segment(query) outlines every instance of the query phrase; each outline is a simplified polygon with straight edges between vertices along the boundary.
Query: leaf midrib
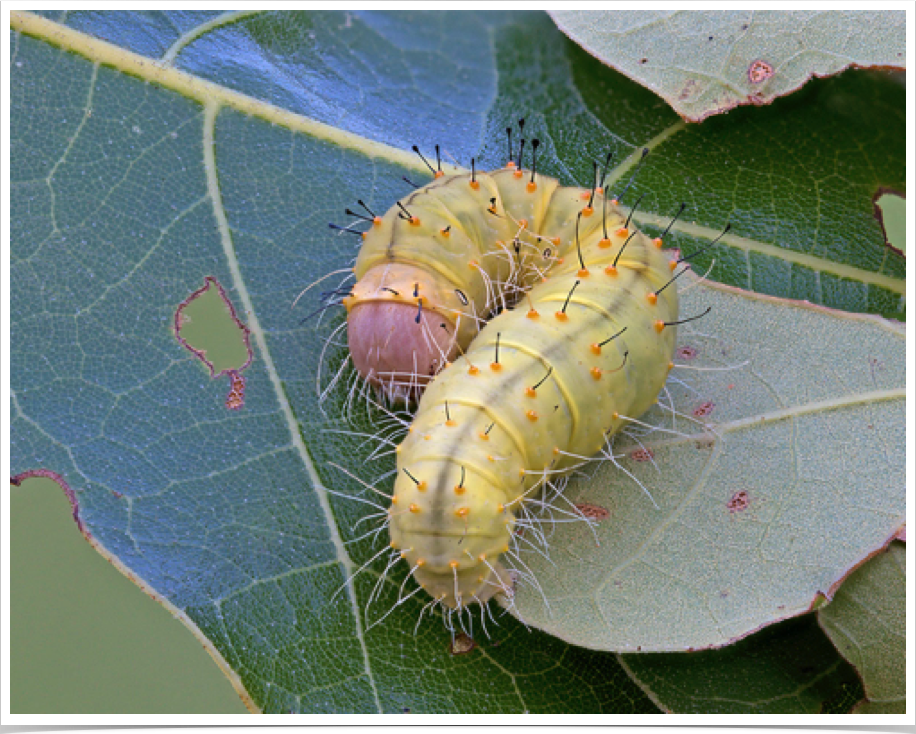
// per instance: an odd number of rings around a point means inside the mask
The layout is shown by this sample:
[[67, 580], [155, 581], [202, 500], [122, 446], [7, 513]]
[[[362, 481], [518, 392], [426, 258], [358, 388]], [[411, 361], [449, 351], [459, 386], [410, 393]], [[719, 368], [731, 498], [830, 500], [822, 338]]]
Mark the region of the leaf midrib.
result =
[[355, 587], [353, 583], [355, 566], [346, 549], [325, 489], [303, 440], [299, 425], [287, 397], [267, 344], [265, 336], [236, 258], [229, 223], [222, 203], [215, 149], [215, 131], [216, 119], [222, 107], [218, 102], [208, 102], [205, 107], [203, 130], [203, 148], [207, 189], [212, 202], [222, 245], [235, 290], [248, 317], [247, 326], [258, 347], [264, 367], [275, 393], [277, 401], [289, 432], [291, 442], [311, 481], [326, 522], [337, 560], [342, 565], [347, 578], [346, 586], [354, 621], [355, 632], [363, 657], [364, 669], [372, 691], [376, 708], [379, 713], [384, 713], [372, 669]]

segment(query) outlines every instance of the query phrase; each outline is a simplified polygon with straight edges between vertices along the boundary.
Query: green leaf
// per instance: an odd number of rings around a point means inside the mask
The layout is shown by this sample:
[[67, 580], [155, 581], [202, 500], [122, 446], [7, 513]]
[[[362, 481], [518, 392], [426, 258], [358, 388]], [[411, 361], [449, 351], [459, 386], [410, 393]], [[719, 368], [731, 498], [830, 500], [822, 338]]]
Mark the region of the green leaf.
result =
[[906, 713], [906, 552], [903, 543], [893, 542], [887, 551], [876, 556], [854, 572], [840, 588], [832, 603], [818, 612], [819, 623], [840, 652], [862, 676], [866, 699], [855, 709], [855, 713]]
[[[135, 13], [67, 13], [62, 24], [13, 12], [11, 78], [11, 461], [14, 472], [51, 466], [75, 489], [86, 531], [145, 586], [182, 612], [236, 672], [259, 708], [266, 711], [653, 711], [655, 706], [627, 679], [613, 656], [568, 645], [505, 617], [466, 655], [451, 657], [440, 620], [416, 621], [424, 602], [418, 596], [393, 609], [405, 569], [397, 568], [380, 586], [380, 599], [367, 603], [385, 565], [377, 561], [347, 586], [345, 580], [379, 551], [362, 536], [375, 509], [321, 490], [359, 496], [361, 485], [327, 465], [341, 462], [368, 482], [391, 470], [390, 456], [375, 460], [362, 438], [329, 432], [348, 428], [335, 405], [322, 415], [314, 388], [320, 363], [326, 379], [343, 360], [342, 347], [321, 352], [342, 316], [298, 324], [318, 303], [313, 295], [290, 308], [305, 285], [349, 262], [358, 243], [327, 230], [358, 197], [383, 210], [409, 189], [401, 176], [426, 180], [408, 146], [441, 144], [461, 163], [476, 155], [481, 168], [504, 163], [503, 128], [524, 112], [532, 135], [542, 137], [544, 169], [570, 183], [589, 184], [592, 158], [617, 155], [612, 186], [621, 191], [644, 144], [654, 149], [629, 198], [648, 191], [635, 218], [648, 229], [662, 230], [682, 199], [692, 207], [668, 239], [690, 250], [714, 237], [727, 218], [734, 227], [718, 247], [716, 277], [755, 289], [856, 310], [902, 316], [904, 264], [884, 247], [871, 199], [878, 187], [903, 190], [903, 89], [858, 73], [816, 84], [770, 110], [745, 110], [690, 130], [647, 91], [613, 73], [565, 39], [543, 14]], [[209, 275], [219, 282], [250, 333], [254, 360], [245, 370], [245, 408], [226, 410], [226, 386], [176, 340], [172, 326], [177, 308]], [[121, 49], [74, 32], [68, 25], [114, 41]]]
[[796, 90], [812, 78], [833, 75], [851, 66], [905, 68], [905, 15], [900, 11], [849, 10], [845, 11], [615, 11], [571, 10], [550, 12], [560, 29], [595, 57], [660, 95], [684, 119], [696, 122], [742, 105], [763, 105]]
[[774, 626], [724, 649], [682, 654], [637, 654], [620, 656], [626, 669], [659, 706], [668, 713], [769, 714], [848, 712], [861, 694], [861, 687], [854, 671], [837, 652], [821, 631], [813, 614]]

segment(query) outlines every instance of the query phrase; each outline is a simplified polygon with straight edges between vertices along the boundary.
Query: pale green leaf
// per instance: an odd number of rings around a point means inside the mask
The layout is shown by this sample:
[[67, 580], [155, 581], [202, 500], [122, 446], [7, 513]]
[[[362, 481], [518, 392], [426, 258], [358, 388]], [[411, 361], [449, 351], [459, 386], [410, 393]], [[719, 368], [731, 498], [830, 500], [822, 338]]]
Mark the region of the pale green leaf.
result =
[[906, 17], [902, 11], [870, 10], [817, 11], [749, 10], [727, 11], [630, 10], [626, 11], [563, 10], [550, 12], [560, 29], [594, 56], [660, 95], [686, 120], [698, 121], [741, 105], [762, 105], [794, 91], [812, 78], [833, 75], [849, 67], [905, 67], [905, 41]]
[[906, 713], [906, 552], [903, 543], [894, 542], [887, 551], [876, 556], [854, 572], [840, 588], [832, 603], [817, 612], [820, 624], [841, 653], [858, 671], [864, 683], [866, 699], [854, 713]]

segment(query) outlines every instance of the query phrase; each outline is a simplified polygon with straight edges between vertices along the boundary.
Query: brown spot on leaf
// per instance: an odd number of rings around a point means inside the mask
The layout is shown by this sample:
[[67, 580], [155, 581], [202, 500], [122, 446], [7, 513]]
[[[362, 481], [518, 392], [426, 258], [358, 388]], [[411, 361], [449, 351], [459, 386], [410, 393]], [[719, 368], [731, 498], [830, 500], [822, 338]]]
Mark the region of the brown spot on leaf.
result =
[[761, 60], [755, 60], [750, 65], [748, 71], [748, 79], [753, 84], [759, 84], [772, 77], [774, 73], [774, 69], [768, 62]]
[[587, 518], [591, 518], [599, 520], [603, 520], [610, 517], [610, 511], [602, 506], [588, 503], [576, 503], [575, 506], [578, 511]]
[[641, 448], [630, 452], [629, 457], [633, 460], [639, 462], [646, 462], [651, 461], [654, 457], [654, 453], [649, 449]]
[[648, 58], [644, 58], [646, 57], [642, 58], [639, 61], [640, 64], [644, 64], [648, 62]]
[[240, 410], [244, 405], [245, 383], [245, 378], [237, 371], [229, 371], [230, 381], [230, 391], [226, 399], [226, 408], [232, 410]]
[[739, 490], [732, 495], [731, 499], [727, 502], [727, 507], [730, 513], [737, 513], [745, 511], [749, 505], [750, 501], [748, 493], [744, 490]]
[[684, 86], [679, 94], [678, 99], [681, 101], [686, 100], [692, 97], [698, 84], [697, 80], [693, 79], [688, 79]]
[[705, 401], [697, 406], [692, 412], [695, 417], [704, 417], [710, 415], [714, 408], [716, 404], [711, 401]]
[[449, 651], [451, 655], [460, 655], [470, 653], [476, 646], [475, 641], [465, 633], [459, 632], [449, 646]]
[[685, 360], [691, 360], [697, 357], [698, 351], [694, 347], [686, 345], [678, 347], [675, 353], [678, 358]]

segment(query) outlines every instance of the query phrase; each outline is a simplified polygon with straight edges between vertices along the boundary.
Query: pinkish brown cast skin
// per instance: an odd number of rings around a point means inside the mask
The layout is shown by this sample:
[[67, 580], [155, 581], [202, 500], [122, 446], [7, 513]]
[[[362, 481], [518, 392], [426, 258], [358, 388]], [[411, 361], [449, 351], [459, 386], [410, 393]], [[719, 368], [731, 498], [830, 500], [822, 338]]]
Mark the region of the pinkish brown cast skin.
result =
[[348, 317], [348, 341], [355, 368], [373, 384], [381, 386], [402, 385], [404, 389], [421, 388], [449, 362], [453, 360], [457, 351], [452, 335], [453, 327], [441, 315], [431, 311], [423, 311], [407, 303], [392, 301], [365, 301], [353, 306]]

